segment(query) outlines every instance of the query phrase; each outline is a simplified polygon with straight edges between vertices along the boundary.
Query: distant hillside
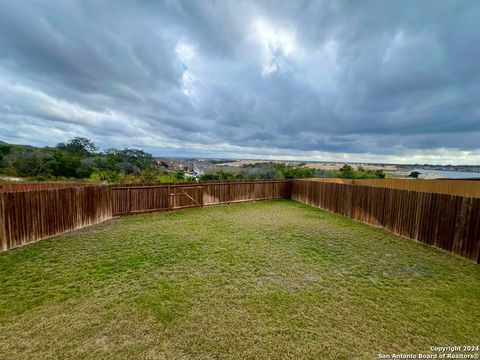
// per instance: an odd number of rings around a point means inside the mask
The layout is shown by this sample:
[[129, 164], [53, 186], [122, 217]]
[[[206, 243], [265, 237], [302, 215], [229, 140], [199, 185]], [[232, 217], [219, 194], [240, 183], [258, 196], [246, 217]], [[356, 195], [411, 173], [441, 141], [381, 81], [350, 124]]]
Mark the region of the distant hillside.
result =
[[10, 149], [17, 152], [28, 151], [32, 151], [46, 149], [51, 149], [53, 148], [46, 147], [42, 148], [31, 145], [13, 144], [5, 142], [0, 140], [0, 145], [10, 147]]

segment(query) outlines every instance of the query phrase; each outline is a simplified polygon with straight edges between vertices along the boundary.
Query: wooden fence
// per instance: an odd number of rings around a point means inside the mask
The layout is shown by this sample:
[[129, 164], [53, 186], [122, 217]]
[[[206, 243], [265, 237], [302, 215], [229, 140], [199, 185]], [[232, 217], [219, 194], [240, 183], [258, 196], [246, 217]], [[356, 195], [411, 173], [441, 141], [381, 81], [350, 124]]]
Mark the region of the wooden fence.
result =
[[329, 182], [354, 185], [380, 187], [436, 193], [454, 195], [473, 197], [480, 198], [480, 180], [460, 180], [462, 179], [450, 180], [412, 179], [350, 179], [328, 178], [314, 178], [310, 179], [305, 179], [306, 181], [325, 182]]
[[72, 187], [68, 188], [8, 192], [0, 193], [0, 251], [5, 250], [52, 236], [104, 221], [112, 217], [112, 191], [106, 186], [89, 186], [87, 187]]
[[290, 181], [271, 181], [250, 181], [220, 182], [176, 184], [149, 186], [128, 186], [112, 187], [113, 199], [113, 215], [117, 216], [156, 211], [167, 211], [185, 208], [253, 201], [265, 200], [290, 197]]
[[480, 198], [476, 198], [442, 194], [378, 187], [354, 185], [328, 182], [303, 180], [294, 180], [292, 185], [291, 198], [300, 202], [335, 212], [363, 222], [384, 228], [390, 231], [454, 253], [480, 263]]
[[0, 192], [0, 251], [6, 250], [45, 238], [101, 222], [117, 216], [148, 212], [231, 203], [289, 197], [290, 181], [242, 181], [240, 182], [225, 182], [173, 184], [157, 186], [81, 186], [23, 191], [17, 188], [9, 192]]
[[103, 221], [118, 216], [156, 211], [165, 211], [185, 208], [282, 198], [290, 198], [314, 206], [326, 209], [366, 223], [381, 227], [393, 232], [446, 250], [480, 263], [480, 198], [469, 197], [373, 186], [365, 186], [322, 181], [302, 180], [280, 180], [276, 181], [247, 181], [174, 184], [147, 186], [81, 186], [40, 190], [0, 192], [0, 251], [8, 249]]

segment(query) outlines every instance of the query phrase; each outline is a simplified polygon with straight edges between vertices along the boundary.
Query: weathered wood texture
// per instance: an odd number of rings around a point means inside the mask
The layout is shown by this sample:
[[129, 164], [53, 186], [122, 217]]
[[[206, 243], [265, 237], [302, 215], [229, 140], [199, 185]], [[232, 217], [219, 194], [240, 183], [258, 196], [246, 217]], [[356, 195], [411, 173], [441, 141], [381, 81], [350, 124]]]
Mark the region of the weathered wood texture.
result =
[[112, 187], [113, 199], [113, 215], [118, 216], [145, 212], [174, 210], [183, 208], [196, 207], [252, 201], [264, 200], [290, 197], [290, 181], [280, 180], [276, 181], [269, 180], [265, 181], [210, 182], [206, 183], [175, 184], [151, 186], [122, 186]]
[[2, 183], [0, 186], [0, 192], [12, 192], [29, 191], [34, 190], [55, 189], [65, 188], [80, 187], [87, 186], [86, 184], [64, 183]]
[[0, 193], [0, 250], [5, 250], [19, 246], [58, 234], [66, 232], [104, 221], [112, 217], [112, 191], [106, 186], [86, 186], [57, 189], [53, 189], [26, 191], [21, 192], [17, 191]]
[[470, 259], [480, 263], [480, 198], [476, 198], [388, 188], [344, 184], [328, 182], [304, 180], [294, 180], [292, 185], [291, 198], [300, 202], [335, 212], [363, 222], [384, 228], [390, 231], [445, 250]]
[[453, 180], [407, 179], [350, 179], [328, 178], [313, 178], [304, 180], [308, 181], [323, 182], [328, 182], [355, 185], [379, 187], [427, 192], [454, 195], [474, 197], [480, 197], [480, 180]]

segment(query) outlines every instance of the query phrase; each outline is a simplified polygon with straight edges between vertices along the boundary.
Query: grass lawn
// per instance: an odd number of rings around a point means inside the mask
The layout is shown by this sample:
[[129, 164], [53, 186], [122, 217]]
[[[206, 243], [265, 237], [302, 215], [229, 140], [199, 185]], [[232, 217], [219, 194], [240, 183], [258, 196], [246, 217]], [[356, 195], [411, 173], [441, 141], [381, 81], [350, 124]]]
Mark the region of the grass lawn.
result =
[[432, 345], [480, 345], [480, 267], [472, 262], [344, 217], [287, 200], [280, 200], [146, 215], [117, 219], [65, 235], [0, 254], [0, 359], [95, 358], [129, 359], [146, 358], [262, 358], [377, 359], [378, 353], [427, 352]]

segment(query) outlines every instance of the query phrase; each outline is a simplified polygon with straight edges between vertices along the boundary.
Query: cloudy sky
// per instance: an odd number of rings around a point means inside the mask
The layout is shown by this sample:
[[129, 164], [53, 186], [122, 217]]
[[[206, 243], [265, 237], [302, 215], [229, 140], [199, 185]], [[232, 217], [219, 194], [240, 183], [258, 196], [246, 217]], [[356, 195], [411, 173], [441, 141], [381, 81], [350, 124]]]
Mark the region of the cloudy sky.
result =
[[75, 136], [89, 137], [102, 147], [139, 147], [158, 155], [389, 162], [480, 163], [480, 3], [476, 1], [300, 1], [117, 1], [31, 1], [3, 0], [0, 4], [0, 140], [19, 144], [52, 145]]

